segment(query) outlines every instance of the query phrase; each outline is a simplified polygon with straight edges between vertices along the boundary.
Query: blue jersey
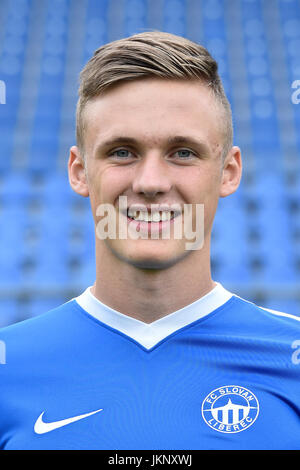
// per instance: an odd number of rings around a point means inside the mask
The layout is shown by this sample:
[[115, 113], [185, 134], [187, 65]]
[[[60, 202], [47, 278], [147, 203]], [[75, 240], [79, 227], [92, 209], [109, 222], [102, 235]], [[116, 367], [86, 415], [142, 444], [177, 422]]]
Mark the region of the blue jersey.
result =
[[232, 294], [218, 284], [210, 293], [193, 303], [150, 324], [146, 324], [109, 308], [96, 299], [88, 288], [83, 294], [59, 307], [32, 319], [1, 329], [2, 360], [0, 364], [0, 449], [131, 449], [163, 449], [167, 450], [222, 449], [300, 449], [300, 366], [298, 358], [298, 349], [300, 342], [300, 324], [298, 318], [287, 314], [267, 310]]

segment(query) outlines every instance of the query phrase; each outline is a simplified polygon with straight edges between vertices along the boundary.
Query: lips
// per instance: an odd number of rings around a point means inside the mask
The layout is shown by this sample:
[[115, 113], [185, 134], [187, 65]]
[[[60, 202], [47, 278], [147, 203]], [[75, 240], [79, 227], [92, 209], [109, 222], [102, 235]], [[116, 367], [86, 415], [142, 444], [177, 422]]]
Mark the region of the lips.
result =
[[161, 234], [169, 234], [170, 227], [173, 225], [178, 215], [182, 214], [181, 206], [178, 204], [167, 205], [169, 204], [153, 204], [150, 206], [145, 206], [133, 204], [127, 207], [127, 222], [129, 231], [133, 230], [133, 232], [147, 235], [156, 238]]

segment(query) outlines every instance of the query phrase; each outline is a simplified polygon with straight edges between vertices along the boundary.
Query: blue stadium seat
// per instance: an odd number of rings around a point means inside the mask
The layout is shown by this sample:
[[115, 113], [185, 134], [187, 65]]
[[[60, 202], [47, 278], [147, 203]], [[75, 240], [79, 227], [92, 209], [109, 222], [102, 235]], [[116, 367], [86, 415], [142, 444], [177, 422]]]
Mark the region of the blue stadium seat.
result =
[[2, 298], [4, 299], [0, 299], [0, 328], [6, 327], [7, 326], [17, 321], [18, 321], [18, 312], [17, 303], [16, 299], [6, 298]]
[[48, 298], [32, 298], [29, 302], [27, 308], [26, 306], [26, 310], [28, 310], [29, 316], [32, 317], [40, 315], [47, 312], [52, 309], [55, 308], [69, 300], [61, 297], [50, 297]]
[[[7, 204], [11, 209], [20, 210], [20, 201], [24, 202], [30, 197], [31, 191], [31, 187], [29, 178], [27, 174], [23, 172], [14, 172], [10, 171], [12, 172], [5, 173], [5, 175], [0, 183], [0, 200]], [[12, 206], [13, 202], [15, 205], [14, 209]]]

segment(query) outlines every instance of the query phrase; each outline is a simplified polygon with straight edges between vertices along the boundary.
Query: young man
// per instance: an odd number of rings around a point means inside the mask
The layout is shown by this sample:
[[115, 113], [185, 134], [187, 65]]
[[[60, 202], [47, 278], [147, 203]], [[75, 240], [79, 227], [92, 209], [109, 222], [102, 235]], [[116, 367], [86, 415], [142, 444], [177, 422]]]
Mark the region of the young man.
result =
[[82, 72], [77, 113], [77, 146], [71, 147], [68, 167], [70, 184], [76, 193], [89, 198], [95, 223], [96, 265], [96, 282], [78, 297], [45, 314], [2, 330], [0, 338], [6, 346], [7, 360], [0, 368], [0, 444], [3, 449], [300, 449], [300, 373], [295, 346], [300, 336], [299, 319], [283, 313], [269, 311], [231, 294], [210, 276], [210, 238], [213, 221], [219, 198], [228, 196], [238, 188], [241, 176], [241, 154], [239, 148], [232, 145], [232, 128], [230, 107], [224, 93], [215, 62], [204, 48], [185, 39], [167, 33], [141, 33], [109, 44], [97, 50]]

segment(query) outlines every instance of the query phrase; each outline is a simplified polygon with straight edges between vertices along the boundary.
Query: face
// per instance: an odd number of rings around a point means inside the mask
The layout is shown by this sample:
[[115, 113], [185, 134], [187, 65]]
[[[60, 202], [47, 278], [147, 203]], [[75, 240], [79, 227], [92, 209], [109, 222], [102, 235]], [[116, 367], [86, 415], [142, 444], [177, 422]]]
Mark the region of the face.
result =
[[[105, 250], [120, 261], [145, 269], [163, 269], [180, 262], [188, 256], [195, 256], [196, 251], [187, 249], [187, 240], [183, 226], [183, 214], [168, 210], [173, 208], [184, 209], [185, 205], [195, 208], [197, 204], [204, 205], [204, 244], [202, 251], [208, 245], [213, 221], [219, 198], [232, 193], [239, 185], [241, 165], [239, 148], [233, 146], [224, 163], [221, 158], [223, 143], [221, 112], [218, 104], [208, 88], [199, 82], [176, 81], [149, 79], [140, 81], [126, 82], [117, 86], [88, 103], [84, 111], [85, 128], [85, 169], [77, 147], [72, 147], [69, 162], [70, 183], [74, 190], [84, 196], [89, 196], [95, 223], [100, 222], [97, 210], [101, 204], [109, 204], [114, 207], [116, 216], [116, 234], [130, 226], [134, 233], [140, 233], [139, 238], [133, 237], [100, 240], [96, 238], [96, 246], [100, 250]], [[180, 224], [183, 236], [178, 238], [175, 233]], [[195, 229], [197, 213], [193, 209], [193, 229]], [[169, 237], [165, 239], [163, 233], [169, 233]], [[126, 200], [126, 206], [119, 203]], [[163, 222], [156, 219], [159, 215]], [[149, 215], [151, 208], [153, 219]]]

